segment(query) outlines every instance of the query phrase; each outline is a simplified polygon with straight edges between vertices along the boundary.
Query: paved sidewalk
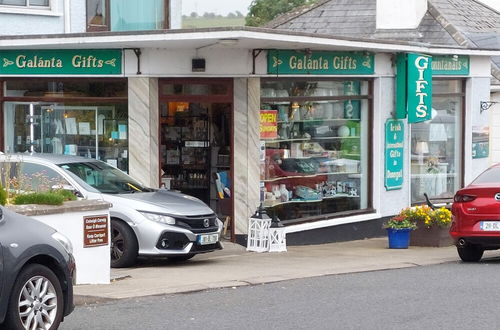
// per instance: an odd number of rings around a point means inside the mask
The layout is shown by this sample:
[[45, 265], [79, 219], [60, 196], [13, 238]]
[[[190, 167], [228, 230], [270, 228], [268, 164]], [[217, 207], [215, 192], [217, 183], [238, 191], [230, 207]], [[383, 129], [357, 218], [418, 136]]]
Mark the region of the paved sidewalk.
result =
[[251, 285], [317, 276], [400, 268], [451, 262], [458, 262], [459, 259], [454, 246], [440, 248], [412, 247], [408, 249], [387, 249], [387, 238], [377, 238], [357, 241], [306, 246], [290, 246], [287, 253], [262, 253], [248, 252], [240, 244], [224, 243], [224, 250], [197, 256], [185, 263], [170, 263], [166, 261], [143, 261], [134, 268], [111, 269], [112, 283], [108, 285], [80, 285], [75, 287], [75, 300], [77, 305], [105, 301], [109, 299], [118, 299], [154, 295], [188, 292], [219, 288]]

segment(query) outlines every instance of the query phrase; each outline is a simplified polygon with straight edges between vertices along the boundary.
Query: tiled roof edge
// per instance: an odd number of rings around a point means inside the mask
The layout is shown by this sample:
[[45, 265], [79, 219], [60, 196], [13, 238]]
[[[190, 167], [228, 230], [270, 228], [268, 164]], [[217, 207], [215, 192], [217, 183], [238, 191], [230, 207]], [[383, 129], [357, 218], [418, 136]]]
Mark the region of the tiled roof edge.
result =
[[274, 29], [301, 15], [306, 13], [330, 1], [331, 0], [319, 0], [314, 3], [301, 6], [294, 9], [289, 12], [283, 14], [276, 17], [276, 18], [265, 24], [262, 27]]
[[428, 11], [431, 16], [444, 28], [457, 43], [458, 45], [473, 48], [477, 48], [477, 45], [474, 44], [461, 32], [439, 12], [439, 10], [428, 0]]

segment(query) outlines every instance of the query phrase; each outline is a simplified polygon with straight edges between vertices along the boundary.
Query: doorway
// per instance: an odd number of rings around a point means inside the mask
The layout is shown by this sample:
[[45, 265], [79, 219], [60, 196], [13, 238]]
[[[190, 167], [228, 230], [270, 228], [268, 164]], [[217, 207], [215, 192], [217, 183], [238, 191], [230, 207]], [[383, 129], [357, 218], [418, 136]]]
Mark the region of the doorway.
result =
[[198, 198], [211, 207], [225, 223], [225, 237], [232, 237], [232, 181], [232, 133], [232, 115], [233, 109], [232, 80], [228, 79], [171, 79], [160, 80], [160, 107], [159, 130], [160, 142], [159, 149], [161, 185], [168, 189], [175, 190]]

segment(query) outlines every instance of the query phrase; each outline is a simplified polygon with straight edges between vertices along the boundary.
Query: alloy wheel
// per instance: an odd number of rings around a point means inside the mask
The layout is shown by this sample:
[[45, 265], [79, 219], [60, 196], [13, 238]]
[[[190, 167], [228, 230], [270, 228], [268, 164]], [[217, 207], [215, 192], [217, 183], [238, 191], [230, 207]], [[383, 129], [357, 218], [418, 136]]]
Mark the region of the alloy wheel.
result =
[[55, 321], [57, 313], [57, 293], [53, 285], [50, 280], [43, 276], [34, 276], [27, 281], [23, 286], [18, 299], [18, 307], [19, 317], [23, 326], [26, 330], [31, 329], [49, 329]]

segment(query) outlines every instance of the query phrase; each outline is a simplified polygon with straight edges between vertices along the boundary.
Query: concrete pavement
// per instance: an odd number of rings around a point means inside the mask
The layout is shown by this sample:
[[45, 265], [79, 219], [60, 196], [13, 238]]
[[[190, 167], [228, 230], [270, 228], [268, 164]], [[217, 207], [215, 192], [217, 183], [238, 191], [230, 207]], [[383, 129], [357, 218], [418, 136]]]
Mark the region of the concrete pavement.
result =
[[164, 260], [142, 261], [135, 268], [111, 269], [112, 281], [110, 285], [79, 285], [75, 287], [75, 301], [77, 305], [94, 303], [114, 299], [132, 298], [143, 296], [190, 292], [217, 288], [246, 286], [286, 280], [328, 275], [411, 267], [459, 261], [455, 246], [438, 248], [420, 247], [411, 247], [407, 249], [387, 249], [387, 238], [375, 238], [365, 240], [306, 246], [289, 246], [288, 252], [276, 253], [263, 253], [247, 252], [244, 247], [228, 242], [224, 244], [224, 250], [197, 256], [185, 263], [170, 263]]

